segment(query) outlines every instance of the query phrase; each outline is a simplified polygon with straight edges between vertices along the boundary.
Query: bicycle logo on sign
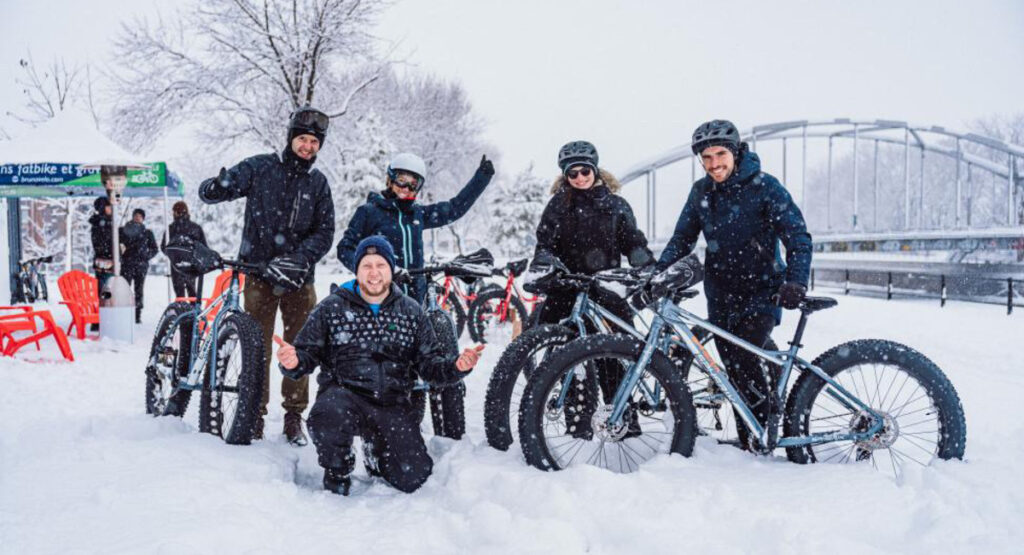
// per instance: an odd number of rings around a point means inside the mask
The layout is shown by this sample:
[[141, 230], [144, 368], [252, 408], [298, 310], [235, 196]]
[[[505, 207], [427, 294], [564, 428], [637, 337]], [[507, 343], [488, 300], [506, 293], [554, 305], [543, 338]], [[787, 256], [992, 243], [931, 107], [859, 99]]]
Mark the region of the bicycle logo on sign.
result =
[[155, 184], [159, 182], [159, 178], [157, 174], [151, 169], [147, 169], [133, 176], [131, 180], [133, 183], [144, 184]]

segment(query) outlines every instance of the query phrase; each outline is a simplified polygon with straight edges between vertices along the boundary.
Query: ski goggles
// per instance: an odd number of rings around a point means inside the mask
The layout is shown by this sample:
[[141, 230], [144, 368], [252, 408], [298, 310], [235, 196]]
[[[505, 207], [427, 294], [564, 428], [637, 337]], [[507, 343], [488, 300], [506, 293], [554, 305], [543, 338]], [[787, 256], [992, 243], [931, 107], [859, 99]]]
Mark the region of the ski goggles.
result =
[[301, 109], [293, 114], [292, 119], [292, 127], [309, 128], [314, 129], [322, 133], [327, 131], [329, 124], [329, 117], [324, 113], [314, 109]]
[[585, 166], [579, 169], [573, 169], [566, 171], [566, 176], [570, 179], [576, 179], [580, 175], [585, 177], [589, 177], [593, 170], [589, 166]]
[[418, 189], [420, 184], [419, 179], [408, 174], [400, 173], [391, 179], [392, 184], [400, 188], [416, 192]]

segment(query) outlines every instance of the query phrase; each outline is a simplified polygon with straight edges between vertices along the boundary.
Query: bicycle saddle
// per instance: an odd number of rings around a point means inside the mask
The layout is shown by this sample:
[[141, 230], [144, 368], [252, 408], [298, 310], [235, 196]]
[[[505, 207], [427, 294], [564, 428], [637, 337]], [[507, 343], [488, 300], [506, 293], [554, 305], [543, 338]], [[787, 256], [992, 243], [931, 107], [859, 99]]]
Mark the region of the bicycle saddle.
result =
[[494, 256], [486, 249], [480, 249], [469, 254], [457, 256], [452, 261], [445, 265], [445, 274], [454, 277], [456, 277], [467, 283], [471, 283], [481, 277], [488, 277], [492, 275], [492, 267], [494, 263]]
[[804, 312], [809, 313], [830, 308], [837, 306], [838, 302], [836, 299], [828, 297], [815, 297], [807, 296], [800, 304], [799, 309]]

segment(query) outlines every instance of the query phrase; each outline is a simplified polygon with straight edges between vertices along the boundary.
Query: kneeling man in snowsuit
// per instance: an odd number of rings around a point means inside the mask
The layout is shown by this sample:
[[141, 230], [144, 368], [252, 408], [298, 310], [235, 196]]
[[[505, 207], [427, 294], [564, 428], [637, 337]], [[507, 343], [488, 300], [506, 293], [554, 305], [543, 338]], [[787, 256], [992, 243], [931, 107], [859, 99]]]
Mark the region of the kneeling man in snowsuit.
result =
[[317, 305], [291, 346], [275, 335], [281, 372], [295, 380], [321, 367], [318, 377], [319, 390], [307, 422], [324, 474], [324, 489], [347, 496], [356, 459], [351, 448], [354, 436], [362, 436], [368, 471], [383, 478], [396, 489], [409, 493], [419, 488], [430, 475], [433, 467], [409, 399], [417, 376], [430, 384], [452, 384], [463, 378], [477, 363], [482, 346], [466, 349], [459, 355], [446, 356], [419, 304], [391, 283], [396, 260], [390, 243], [381, 236], [370, 236], [359, 243], [355, 253], [356, 279], [342, 285]]

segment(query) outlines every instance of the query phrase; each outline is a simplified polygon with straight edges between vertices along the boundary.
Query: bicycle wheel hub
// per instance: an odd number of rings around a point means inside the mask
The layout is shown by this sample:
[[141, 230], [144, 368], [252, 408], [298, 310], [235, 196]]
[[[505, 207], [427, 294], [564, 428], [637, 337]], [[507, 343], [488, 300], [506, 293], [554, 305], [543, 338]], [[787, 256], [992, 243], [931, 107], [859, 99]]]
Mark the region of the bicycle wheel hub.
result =
[[[899, 436], [899, 427], [897, 422], [893, 416], [885, 412], [875, 411], [883, 417], [883, 427], [871, 437], [866, 440], [855, 442], [862, 449], [870, 451], [881, 449], [887, 449], [894, 444]], [[865, 432], [871, 428], [875, 420], [871, 414], [862, 410], [854, 414], [851, 420], [851, 430], [855, 432]]]
[[622, 418], [620, 424], [612, 426], [608, 424], [614, 410], [612, 405], [602, 405], [597, 408], [591, 419], [592, 429], [595, 437], [602, 441], [609, 441], [613, 442], [621, 440], [626, 434], [628, 427], [626, 420]]

